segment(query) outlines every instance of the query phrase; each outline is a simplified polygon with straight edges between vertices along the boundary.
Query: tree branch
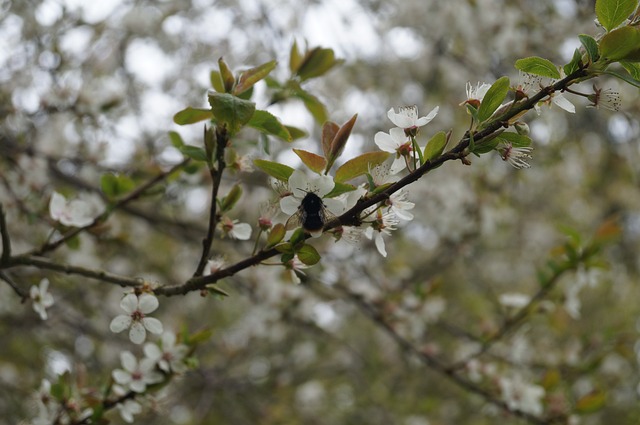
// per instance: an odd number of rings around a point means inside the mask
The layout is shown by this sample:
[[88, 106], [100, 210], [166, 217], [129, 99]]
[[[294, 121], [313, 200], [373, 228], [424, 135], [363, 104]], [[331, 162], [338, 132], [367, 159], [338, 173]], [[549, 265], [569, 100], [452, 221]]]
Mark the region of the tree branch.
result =
[[4, 264], [8, 262], [10, 258], [11, 254], [11, 243], [7, 225], [6, 222], [6, 218], [2, 203], [0, 203], [0, 237], [2, 240], [2, 255], [0, 258], [0, 264]]

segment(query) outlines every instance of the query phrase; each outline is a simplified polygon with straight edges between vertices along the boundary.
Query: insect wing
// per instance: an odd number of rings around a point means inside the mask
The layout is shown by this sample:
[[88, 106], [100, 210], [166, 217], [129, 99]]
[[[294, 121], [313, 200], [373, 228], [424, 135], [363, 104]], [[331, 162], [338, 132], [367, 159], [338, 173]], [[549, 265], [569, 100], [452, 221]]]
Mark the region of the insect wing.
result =
[[302, 227], [305, 220], [306, 215], [303, 208], [299, 207], [296, 213], [289, 218], [285, 224], [285, 230], [292, 230], [297, 228]]

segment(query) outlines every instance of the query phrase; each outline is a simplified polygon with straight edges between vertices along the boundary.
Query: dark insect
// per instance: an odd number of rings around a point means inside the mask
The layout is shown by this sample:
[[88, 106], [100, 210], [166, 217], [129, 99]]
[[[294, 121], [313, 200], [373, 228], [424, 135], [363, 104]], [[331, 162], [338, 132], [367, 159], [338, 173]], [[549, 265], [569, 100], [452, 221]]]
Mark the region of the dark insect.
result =
[[291, 230], [301, 226], [305, 230], [310, 233], [320, 233], [327, 222], [336, 217], [329, 211], [328, 211], [321, 198], [313, 192], [307, 192], [301, 202], [297, 212], [288, 219], [285, 226], [287, 230]]

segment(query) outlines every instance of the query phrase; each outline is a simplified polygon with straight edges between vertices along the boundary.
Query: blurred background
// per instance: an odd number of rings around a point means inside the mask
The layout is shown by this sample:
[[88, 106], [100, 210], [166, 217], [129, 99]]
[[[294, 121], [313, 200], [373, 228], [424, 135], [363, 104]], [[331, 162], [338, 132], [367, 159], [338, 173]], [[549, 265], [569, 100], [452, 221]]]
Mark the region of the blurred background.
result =
[[[385, 238], [388, 258], [382, 258], [367, 238], [353, 245], [326, 236], [313, 242], [323, 257], [297, 285], [282, 267], [259, 266], [244, 271], [220, 284], [230, 297], [161, 297], [157, 316], [170, 331], [211, 329], [214, 335], [195, 352], [199, 364], [148, 401], [135, 423], [198, 424], [399, 424], [408, 425], [522, 423], [438, 374], [390, 338], [372, 312], [383, 315], [413, 345], [451, 364], [475, 350], [512, 312], [503, 295], [531, 296], [539, 289], [536, 274], [571, 229], [587, 239], [606, 219], [617, 219], [622, 236], [601, 254], [608, 267], [567, 273], [526, 321], [468, 367], [479, 374], [478, 383], [500, 399], [499, 379], [520, 380], [545, 388], [545, 413], [573, 413], [571, 424], [637, 424], [640, 340], [639, 273], [640, 216], [638, 122], [640, 104], [637, 90], [605, 78], [595, 84], [622, 92], [620, 112], [587, 108], [587, 99], [566, 95], [577, 106], [575, 115], [547, 106], [526, 116], [535, 148], [530, 170], [515, 170], [494, 153], [472, 159], [472, 166], [449, 162], [408, 188], [415, 218]], [[418, 136], [423, 145], [437, 131], [451, 131], [456, 142], [470, 122], [463, 106], [466, 83], [489, 82], [507, 74], [515, 86], [520, 79], [513, 65], [518, 58], [541, 55], [557, 64], [566, 64], [579, 44], [577, 34], [598, 35], [592, 1], [555, 0], [356, 1], [352, 0], [128, 1], [0, 1], [0, 196], [16, 254], [40, 245], [52, 234], [47, 201], [54, 190], [73, 196], [99, 197], [101, 175], [118, 172], [140, 183], [183, 159], [167, 135], [177, 130], [188, 144], [201, 145], [203, 125], [177, 126], [172, 115], [188, 106], [207, 108], [206, 92], [220, 56], [237, 72], [277, 58], [274, 80], [287, 80], [290, 45], [331, 48], [344, 63], [303, 86], [326, 104], [330, 120], [341, 124], [359, 114], [343, 159], [376, 149], [372, 136], [393, 127], [386, 110], [416, 104], [422, 116], [439, 104], [441, 112]], [[107, 382], [122, 350], [137, 350], [124, 335], [109, 332], [109, 321], [118, 314], [123, 287], [25, 267], [8, 271], [25, 290], [48, 276], [55, 302], [45, 323], [5, 284], [0, 285], [0, 423], [15, 424], [35, 416], [33, 397], [42, 380], [70, 370], [75, 379], [98, 388]], [[204, 168], [171, 179], [156, 193], [113, 215], [107, 223], [52, 254], [54, 260], [170, 284], [184, 282], [194, 271], [206, 229], [210, 178]], [[320, 152], [320, 126], [298, 99], [272, 103], [272, 91], [262, 82], [255, 87], [253, 100], [288, 124], [305, 129], [310, 136], [293, 144], [263, 138], [247, 129], [233, 143], [239, 154], [302, 166], [291, 147]], [[276, 198], [263, 172], [243, 170], [226, 175], [225, 189], [240, 181], [245, 192], [232, 217], [256, 226], [260, 204]], [[213, 250], [230, 264], [250, 255], [254, 241], [216, 240]], [[114, 411], [107, 416], [117, 424], [122, 420]], [[591, 92], [591, 81], [575, 89]]]

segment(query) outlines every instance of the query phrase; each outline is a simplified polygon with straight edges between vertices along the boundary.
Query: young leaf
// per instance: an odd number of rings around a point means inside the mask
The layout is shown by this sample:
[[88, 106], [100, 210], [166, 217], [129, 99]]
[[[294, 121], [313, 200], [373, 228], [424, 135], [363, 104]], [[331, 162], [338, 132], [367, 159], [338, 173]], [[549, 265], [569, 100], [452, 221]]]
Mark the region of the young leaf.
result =
[[349, 184], [338, 182], [336, 182], [334, 187], [326, 196], [325, 194], [325, 198], [332, 198], [341, 195], [341, 194], [350, 192], [355, 190], [357, 188], [354, 186]]
[[213, 117], [211, 110], [188, 107], [187, 108], [179, 112], [174, 115], [173, 120], [176, 124], [181, 125], [192, 124], [200, 121], [207, 120], [211, 120]]
[[515, 64], [516, 69], [520, 70], [527, 73], [551, 78], [560, 79], [560, 74], [556, 66], [549, 60], [539, 57], [529, 57], [517, 60]]
[[288, 182], [289, 178], [293, 172], [294, 169], [286, 165], [270, 161], [259, 159], [255, 159], [253, 162], [256, 167], [257, 167], [269, 175], [281, 181]]
[[241, 197], [243, 192], [241, 186], [235, 184], [226, 197], [224, 197], [221, 203], [221, 212], [227, 212], [231, 210], [235, 205]]
[[131, 191], [135, 186], [134, 181], [128, 176], [120, 174], [106, 173], [101, 178], [101, 188], [104, 194], [110, 199], [114, 199]]
[[368, 173], [370, 169], [380, 164], [386, 160], [390, 154], [387, 152], [378, 151], [374, 152], [368, 152], [351, 159], [347, 161], [336, 170], [334, 181], [342, 183], [364, 174]]
[[640, 60], [640, 57], [637, 57], [640, 50], [640, 28], [626, 26], [614, 30], [605, 35], [600, 41], [600, 53], [603, 60], [607, 63], [617, 62], [621, 60], [636, 61]]
[[242, 99], [227, 93], [218, 93], [210, 90], [208, 93], [208, 98], [214, 117], [220, 122], [226, 123], [231, 134], [235, 134], [244, 125], [251, 119], [255, 111], [255, 103]]
[[285, 127], [289, 133], [291, 137], [292, 141], [299, 139], [304, 138], [308, 136], [307, 132], [299, 128], [291, 126], [285, 125]]
[[640, 82], [640, 64], [622, 61], [620, 63], [629, 74], [634, 80]]
[[185, 145], [185, 144], [180, 134], [174, 131], [169, 131], [169, 133], [168, 133], [171, 143], [174, 147], [179, 148]]
[[357, 118], [357, 114], [356, 114], [348, 121], [336, 132], [335, 136], [331, 142], [329, 154], [330, 155], [326, 156], [327, 160], [325, 171], [327, 171], [332, 167], [336, 160], [342, 153]]
[[298, 98], [302, 100], [304, 104], [307, 109], [318, 123], [322, 123], [326, 122], [328, 118], [328, 114], [324, 105], [317, 97], [309, 93], [301, 88], [298, 88], [293, 91], [293, 95]]
[[424, 160], [427, 161], [437, 158], [441, 155], [447, 143], [447, 137], [445, 132], [442, 131], [435, 134], [427, 143], [424, 149]]
[[220, 75], [223, 85], [224, 92], [231, 93], [233, 89], [235, 82], [235, 78], [232, 72], [221, 56], [218, 60], [218, 63], [220, 71]]
[[293, 149], [294, 153], [299, 156], [303, 163], [313, 171], [317, 173], [321, 173], [324, 169], [326, 165], [326, 161], [324, 157], [321, 156], [314, 153], [299, 149]]
[[277, 63], [275, 60], [273, 60], [258, 66], [245, 71], [241, 74], [237, 86], [233, 89], [233, 94], [238, 95], [244, 92], [250, 88], [256, 83], [267, 76], [275, 67]]
[[179, 148], [179, 149], [182, 154], [194, 160], [208, 162], [207, 154], [203, 148], [191, 145], [185, 145]]
[[[600, 57], [598, 45], [596, 40], [592, 37], [581, 33], [578, 37], [588, 55], [591, 62], [596, 62]], [[567, 75], [569, 74], [565, 72]]]
[[321, 258], [317, 250], [311, 245], [305, 243], [301, 248], [297, 250], [297, 254], [298, 258], [303, 264], [311, 266], [318, 263]]
[[291, 47], [290, 54], [289, 64], [289, 68], [292, 74], [295, 74], [299, 68], [301, 64], [303, 59], [302, 55], [299, 50], [295, 39]]
[[301, 64], [296, 73], [299, 76], [301, 81], [320, 76], [324, 74], [336, 65], [342, 62], [335, 59], [334, 51], [332, 49], [317, 47], [307, 52]]
[[582, 54], [581, 54], [579, 49], [575, 49], [574, 52], [572, 59], [570, 62], [566, 64], [563, 68], [565, 75], [569, 75], [576, 71], [580, 68], [582, 61]]
[[288, 142], [292, 141], [292, 137], [287, 128], [271, 113], [263, 110], [256, 110], [247, 125], [265, 134], [275, 136], [283, 140]]
[[606, 399], [606, 393], [600, 390], [596, 390], [583, 396], [576, 401], [575, 408], [576, 412], [585, 414], [588, 413], [592, 413], [601, 409], [605, 405]]
[[506, 97], [509, 89], [509, 77], [503, 76], [496, 81], [487, 91], [478, 110], [478, 121], [483, 122], [491, 117], [491, 116], [502, 103]]
[[331, 146], [334, 139], [336, 135], [340, 128], [339, 125], [331, 121], [325, 121], [322, 126], [321, 141], [322, 150], [324, 155], [328, 158], [331, 153]]
[[608, 32], [615, 28], [623, 22], [634, 12], [638, 5], [638, 0], [596, 0], [595, 10], [598, 20], [607, 31]]
[[210, 81], [211, 85], [215, 91], [221, 93], [225, 92], [224, 87], [224, 86], [220, 72], [213, 69], [210, 73]]
[[282, 241], [286, 233], [285, 225], [281, 223], [276, 223], [271, 229], [268, 234], [267, 239], [266, 248], [272, 247]]

